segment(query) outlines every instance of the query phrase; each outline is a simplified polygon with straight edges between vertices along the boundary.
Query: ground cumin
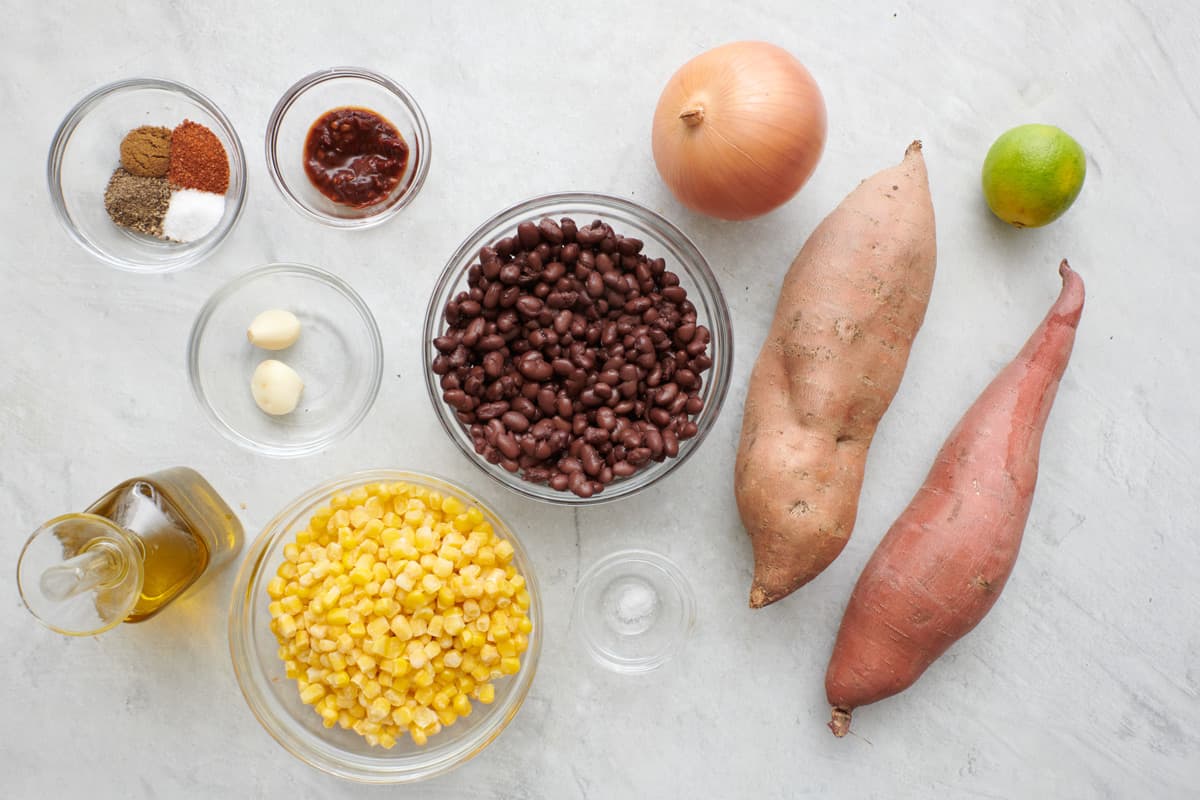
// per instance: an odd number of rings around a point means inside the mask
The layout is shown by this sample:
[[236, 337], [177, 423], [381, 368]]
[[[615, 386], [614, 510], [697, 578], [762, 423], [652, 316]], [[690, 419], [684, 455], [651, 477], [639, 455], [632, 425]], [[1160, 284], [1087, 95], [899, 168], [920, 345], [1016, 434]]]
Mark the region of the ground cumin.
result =
[[168, 173], [170, 147], [172, 132], [168, 128], [156, 126], [141, 126], [129, 132], [122, 141], [120, 147], [120, 155], [122, 166], [132, 175], [145, 177], [163, 177]]

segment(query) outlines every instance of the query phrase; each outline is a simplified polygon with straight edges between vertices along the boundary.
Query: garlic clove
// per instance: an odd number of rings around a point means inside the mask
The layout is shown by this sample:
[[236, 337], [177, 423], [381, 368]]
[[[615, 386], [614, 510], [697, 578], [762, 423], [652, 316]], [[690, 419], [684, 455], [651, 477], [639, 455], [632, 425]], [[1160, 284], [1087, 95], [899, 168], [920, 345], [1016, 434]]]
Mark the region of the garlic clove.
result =
[[253, 374], [251, 384], [252, 395], [259, 408], [266, 413], [275, 416], [291, 413], [297, 406], [305, 384], [296, 371], [282, 362], [269, 358], [258, 365]]
[[247, 337], [251, 344], [267, 350], [282, 350], [294, 344], [300, 336], [301, 326], [299, 319], [291, 312], [283, 309], [272, 309], [260, 313], [251, 323], [247, 331]]

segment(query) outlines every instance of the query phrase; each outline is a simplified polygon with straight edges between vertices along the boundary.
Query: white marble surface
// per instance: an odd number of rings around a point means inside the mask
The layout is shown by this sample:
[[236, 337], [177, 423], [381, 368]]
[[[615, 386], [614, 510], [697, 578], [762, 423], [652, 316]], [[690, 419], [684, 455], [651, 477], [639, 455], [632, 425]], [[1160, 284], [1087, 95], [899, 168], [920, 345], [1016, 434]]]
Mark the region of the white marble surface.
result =
[[[0, 637], [0, 797], [419, 797], [555, 798], [696, 797], [1195, 797], [1200, 790], [1200, 504], [1197, 498], [1197, 292], [1196, 146], [1200, 139], [1200, 9], [1190, 0], [1113, 4], [1083, 0], [978, 4], [894, 2], [430, 3], [212, 3], [134, 1], [119, 3], [7, 2], [0, 54], [3, 167], [0, 321], [0, 503], [5, 509]], [[83, 506], [123, 477], [177, 463], [198, 467], [236, 507], [250, 532], [309, 484], [359, 467], [401, 464], [442, 473], [485, 493], [527, 537], [546, 591], [546, 646], [532, 694], [514, 723], [486, 753], [459, 770], [411, 790], [367, 789], [328, 777], [291, 758], [256, 724], [234, 684], [224, 634], [231, 570], [153, 621], [74, 641], [43, 631], [21, 607], [12, 570], [23, 538], [41, 520]], [[619, 193], [661, 210], [691, 234], [713, 264], [732, 307], [738, 350], [729, 404], [700, 454], [663, 485], [621, 504], [577, 513], [528, 503], [488, 482], [443, 438], [422, 388], [417, 337], [428, 294], [446, 256], [483, 217], [521, 198], [566, 187]], [[751, 552], [734, 510], [730, 477], [744, 387], [784, 269], [813, 226], [861, 177], [897, 160], [912, 137], [924, 138], [938, 221], [940, 262], [931, 305], [904, 383], [871, 451], [857, 532], [841, 558], [814, 583], [767, 611], [746, 608]], [[906, 694], [855, 714], [856, 737], [836, 741], [826, 730], [823, 672], [844, 600], [874, 544], [914, 491], [950, 425], [1029, 333], [1059, 289], [1054, 267], [1066, 255], [1087, 280], [1089, 296], [1077, 344], [1045, 437], [1040, 484], [1016, 573], [992, 614]], [[208, 92], [236, 123], [249, 156], [250, 198], [240, 225], [212, 261], [171, 277], [128, 276], [89, 260], [57, 226], [45, 191], [44, 154], [61, 116], [88, 89], [139, 74], [176, 78]], [[376, 312], [386, 341], [386, 378], [374, 412], [350, 439], [312, 458], [280, 463], [234, 448], [196, 410], [184, 372], [185, 337], [200, 303], [220, 285], [249, 266], [289, 258], [325, 266], [347, 277]], [[828, 148], [813, 180], [795, 201], [759, 221], [724, 225], [683, 211], [658, 180], [649, 151], [650, 114], [666, 77], [696, 52], [734, 38], [769, 38], [799, 54], [823, 86], [830, 117]], [[286, 206], [265, 175], [261, 138], [272, 103], [294, 79], [318, 67], [346, 63], [374, 67], [404, 83], [422, 103], [434, 135], [434, 164], [424, 192], [407, 212], [383, 228], [352, 234], [317, 227]], [[570, 599], [580, 567], [626, 544], [654, 547], [676, 558], [699, 590], [699, 621], [688, 650], [649, 678], [617, 678], [585, 663], [566, 639]], [[1074, 210], [1049, 229], [1016, 232], [989, 217], [978, 191], [978, 166], [993, 137], [1011, 125], [1034, 120], [1060, 124], [1089, 152], [1088, 182]]]

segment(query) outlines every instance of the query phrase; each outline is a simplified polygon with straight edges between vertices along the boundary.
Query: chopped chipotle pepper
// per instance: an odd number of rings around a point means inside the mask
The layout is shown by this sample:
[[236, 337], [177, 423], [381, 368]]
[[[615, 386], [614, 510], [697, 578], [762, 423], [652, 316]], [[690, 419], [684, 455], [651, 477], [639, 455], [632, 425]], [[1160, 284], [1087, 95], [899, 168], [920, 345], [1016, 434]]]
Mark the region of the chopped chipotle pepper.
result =
[[373, 205], [387, 198], [403, 177], [409, 157], [409, 147], [397, 129], [385, 118], [365, 108], [343, 107], [327, 111], [310, 127], [305, 146], [305, 170], [310, 180], [319, 191], [334, 202], [357, 208]]

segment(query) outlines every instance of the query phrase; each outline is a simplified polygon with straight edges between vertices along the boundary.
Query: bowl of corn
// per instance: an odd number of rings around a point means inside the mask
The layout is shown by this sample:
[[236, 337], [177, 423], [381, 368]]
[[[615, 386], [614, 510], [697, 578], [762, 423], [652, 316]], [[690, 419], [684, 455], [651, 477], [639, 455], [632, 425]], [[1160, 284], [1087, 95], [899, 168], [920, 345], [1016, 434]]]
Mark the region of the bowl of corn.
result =
[[235, 581], [229, 635], [235, 675], [249, 708], [268, 732], [294, 756], [330, 774], [366, 783], [406, 783], [438, 775], [474, 757], [493, 741], [517, 713], [533, 680], [541, 647], [541, 605], [531, 562], [519, 539], [496, 513], [466, 490], [432, 475], [396, 470], [373, 470], [348, 475], [310, 489], [270, 521], [251, 547]]

